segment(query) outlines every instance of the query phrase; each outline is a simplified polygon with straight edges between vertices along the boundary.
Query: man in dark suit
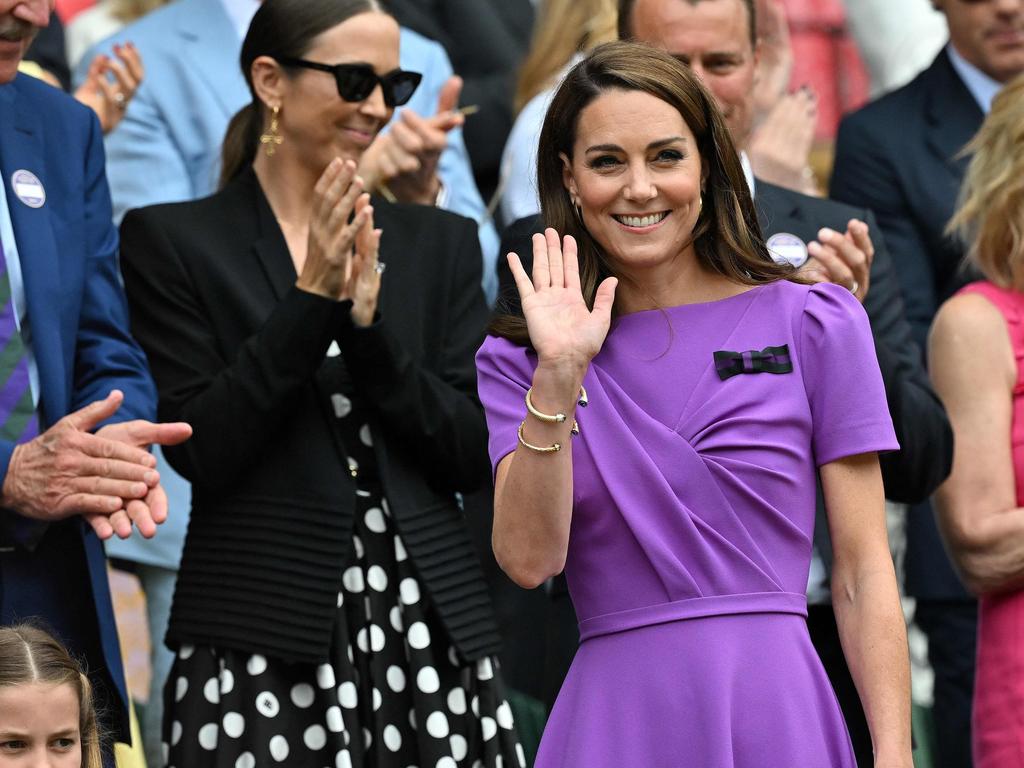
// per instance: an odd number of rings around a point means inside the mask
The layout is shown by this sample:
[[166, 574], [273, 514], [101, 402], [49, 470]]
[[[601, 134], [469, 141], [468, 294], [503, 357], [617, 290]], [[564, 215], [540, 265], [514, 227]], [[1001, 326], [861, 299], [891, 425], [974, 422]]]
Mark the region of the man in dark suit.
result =
[[[870, 211], [811, 197], [755, 179], [742, 156], [765, 237], [770, 242], [805, 242], [812, 257], [806, 269], [851, 289], [863, 302], [870, 320], [889, 405], [902, 450], [880, 457], [887, 498], [910, 503], [927, 497], [947, 475], [952, 461], [952, 435], [943, 408], [929, 385], [903, 313], [902, 302], [889, 255], [874, 228], [874, 218]], [[715, 96], [741, 154], [751, 130], [757, 54], [752, 2], [741, 0], [625, 0], [620, 3], [620, 36], [658, 45], [690, 64]], [[826, 582], [831, 556], [821, 499], [815, 535], [816, 566], [821, 576], [809, 585], [811, 635], [840, 699], [861, 765], [873, 765], [872, 745], [862, 709], [841, 649]], [[519, 221], [507, 232], [504, 245], [529, 259], [528, 236], [542, 225], [539, 219]], [[556, 653], [565, 653], [565, 624], [560, 624], [552, 643]], [[507, 273], [499, 272], [505, 297], [515, 293]], [[778, 240], [772, 236], [784, 234], [792, 237]], [[564, 616], [565, 608], [554, 610]], [[553, 594], [561, 592], [556, 583]]]
[[0, 199], [0, 451], [0, 623], [39, 618], [87, 665], [105, 719], [103, 729], [118, 741], [130, 742], [125, 684], [100, 539], [129, 535], [134, 525], [147, 537], [166, 516], [166, 503], [152, 457], [144, 450], [150, 443], [179, 443], [191, 433], [187, 425], [158, 425], [147, 421], [155, 412], [155, 393], [143, 353], [129, 335], [126, 308], [116, 263], [117, 238], [105, 179], [101, 129], [93, 112], [58, 90], [16, 71], [37, 29], [47, 26], [53, 0], [0, 0], [0, 167], [4, 186]]
[[[928, 331], [937, 307], [973, 276], [961, 268], [963, 246], [943, 231], [953, 212], [967, 160], [958, 154], [978, 129], [1000, 85], [1024, 71], [1024, 0], [935, 0], [934, 5], [946, 15], [951, 39], [932, 64], [912, 82], [843, 119], [838, 133], [831, 191], [834, 198], [873, 209], [892, 253], [916, 341], [924, 350]], [[917, 600], [916, 621], [928, 635], [930, 661], [935, 673], [934, 711], [940, 766], [970, 766], [970, 713], [974, 674], [976, 605], [955, 574], [941, 542], [929, 503], [910, 510], [907, 533], [906, 591]]]

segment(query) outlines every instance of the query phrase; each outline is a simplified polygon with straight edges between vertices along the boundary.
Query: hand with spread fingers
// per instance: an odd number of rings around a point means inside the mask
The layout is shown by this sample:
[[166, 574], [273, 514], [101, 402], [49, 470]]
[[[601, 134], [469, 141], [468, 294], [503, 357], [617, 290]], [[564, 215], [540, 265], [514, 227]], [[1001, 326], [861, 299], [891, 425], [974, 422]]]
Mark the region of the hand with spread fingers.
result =
[[567, 235], [560, 244], [558, 233], [549, 227], [544, 234], [533, 235], [533, 278], [527, 275], [516, 253], [508, 253], [508, 260], [521, 300], [531, 342], [539, 358], [539, 368], [557, 369], [581, 377], [591, 360], [600, 350], [609, 329], [617, 279], [608, 277], [598, 286], [591, 311], [582, 294], [575, 239]]
[[819, 239], [808, 244], [808, 252], [811, 257], [801, 269], [801, 275], [815, 282], [831, 282], [847, 287], [862, 304], [870, 289], [870, 270], [875, 251], [871, 239], [868, 225], [857, 219], [850, 219], [845, 234], [826, 228], [819, 231]]
[[54, 521], [80, 514], [89, 522], [102, 540], [116, 534], [125, 539], [130, 534], [134, 523], [146, 538], [153, 536], [157, 525], [167, 517], [166, 502], [155, 467], [155, 458], [145, 449], [152, 443], [171, 445], [182, 442], [192, 434], [188, 424], [161, 424], [139, 421], [108, 425], [91, 434], [98, 424], [114, 415], [123, 401], [123, 394], [116, 390], [103, 400], [97, 401], [63, 418], [37, 437], [14, 448], [3, 485], [0, 504], [26, 517], [43, 521]]
[[392, 124], [388, 133], [379, 135], [364, 153], [360, 161], [359, 172], [371, 190], [385, 185], [398, 201], [434, 206], [440, 187], [438, 164], [442, 153], [447, 145], [449, 131], [464, 124], [465, 117], [456, 111], [462, 86], [462, 79], [453, 75], [441, 90], [437, 111], [432, 117], [424, 117], [406, 107]]
[[116, 128], [123, 118], [128, 105], [144, 78], [144, 69], [141, 55], [131, 42], [114, 46], [115, 59], [101, 54], [92, 59], [85, 81], [75, 92], [76, 99], [91, 108], [97, 114], [104, 134], [108, 134]]
[[358, 234], [368, 221], [372, 222], [372, 208], [361, 177], [356, 176], [356, 162], [335, 158], [320, 176], [314, 189], [313, 206], [310, 220], [306, 256], [296, 284], [299, 289], [338, 301], [352, 298], [349, 292], [353, 270], [353, 250]]
[[[376, 310], [384, 265], [378, 259], [382, 230], [374, 228], [372, 213], [363, 219], [363, 224], [357, 233], [350, 279], [347, 293], [353, 302], [352, 319], [359, 326], [366, 327], [372, 323]], [[356, 202], [356, 216], [369, 205], [368, 199], [362, 198]]]

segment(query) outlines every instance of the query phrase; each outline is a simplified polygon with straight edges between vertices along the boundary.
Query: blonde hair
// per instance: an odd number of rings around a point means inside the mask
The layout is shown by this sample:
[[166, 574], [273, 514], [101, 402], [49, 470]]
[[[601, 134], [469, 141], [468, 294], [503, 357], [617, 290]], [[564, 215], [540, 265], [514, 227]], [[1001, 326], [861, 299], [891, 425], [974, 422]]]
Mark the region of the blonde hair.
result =
[[603, 43], [617, 40], [617, 0], [544, 0], [535, 23], [530, 50], [520, 69], [514, 100], [515, 109], [517, 113], [536, 95], [554, 84], [554, 79], [577, 53], [584, 53]]
[[1007, 84], [994, 99], [991, 111], [963, 153], [973, 155], [962, 186], [957, 211], [947, 227], [947, 233], [958, 235], [968, 246], [967, 259], [978, 267], [987, 279], [1002, 287], [1024, 290], [1024, 273], [1020, 272], [1024, 264], [1024, 74]]
[[138, 19], [152, 11], [168, 3], [170, 0], [111, 0], [110, 4], [111, 14], [114, 18], [126, 24]]
[[33, 626], [24, 624], [0, 628], [0, 686], [13, 686], [34, 683], [41, 683], [57, 685], [70, 685], [75, 692], [79, 701], [79, 725], [82, 753], [82, 768], [101, 768], [102, 764], [98, 722], [92, 695], [92, 687], [87, 677], [62, 644], [46, 632]]

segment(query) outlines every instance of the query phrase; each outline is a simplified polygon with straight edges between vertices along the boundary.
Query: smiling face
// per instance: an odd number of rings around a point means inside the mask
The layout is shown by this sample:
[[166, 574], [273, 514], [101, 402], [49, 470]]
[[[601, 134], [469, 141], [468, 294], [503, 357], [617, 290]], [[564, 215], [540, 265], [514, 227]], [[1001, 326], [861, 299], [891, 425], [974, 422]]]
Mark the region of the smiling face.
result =
[[632, 13], [632, 29], [635, 40], [663, 49], [688, 65], [711, 92], [724, 116], [734, 143], [741, 149], [745, 147], [753, 126], [754, 108], [753, 94], [756, 84], [757, 54], [751, 41], [749, 12], [743, 0], [701, 0], [693, 4], [687, 0], [636, 0]]
[[81, 738], [79, 726], [79, 704], [77, 693], [70, 684], [50, 684], [34, 682], [0, 687], [0, 768], [14, 768], [24, 766], [36, 768], [80, 768], [83, 762]]
[[[281, 108], [279, 129], [283, 140], [282, 152], [294, 152], [297, 160], [317, 174], [335, 157], [358, 161], [363, 152], [392, 117], [393, 109], [385, 105], [380, 84], [362, 102], [347, 102], [340, 97], [332, 73], [305, 69], [293, 69], [277, 83], [274, 96], [263, 98], [270, 105], [276, 97]], [[368, 12], [354, 16], [318, 36], [311, 47], [301, 57], [306, 60], [325, 64], [358, 63], [369, 64], [379, 76], [399, 69], [399, 26], [391, 16], [376, 12]]]
[[702, 164], [695, 137], [677, 109], [646, 92], [611, 89], [598, 96], [580, 113], [571, 159], [564, 157], [564, 185], [581, 210], [584, 226], [611, 260], [627, 272], [655, 267], [684, 254], [693, 258], [692, 233], [701, 208]]
[[1016, 75], [1024, 71], [1024, 0], [937, 0], [935, 6], [945, 14], [950, 32], [950, 39], [956, 49], [965, 59], [998, 82], [1006, 83]]
[[16, 75], [18, 66], [39, 29], [47, 25], [56, 0], [0, 0], [0, 85], [12, 81]]

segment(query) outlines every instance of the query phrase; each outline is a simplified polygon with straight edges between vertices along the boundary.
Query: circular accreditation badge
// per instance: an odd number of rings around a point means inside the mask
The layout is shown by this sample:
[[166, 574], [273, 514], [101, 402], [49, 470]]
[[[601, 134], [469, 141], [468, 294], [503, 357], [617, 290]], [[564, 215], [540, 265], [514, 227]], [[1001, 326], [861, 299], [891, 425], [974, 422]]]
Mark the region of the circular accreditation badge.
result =
[[768, 238], [766, 245], [772, 257], [777, 263], [790, 265], [796, 268], [800, 268], [808, 261], [809, 255], [806, 243], [798, 237], [789, 233], [777, 233]]
[[40, 180], [34, 174], [27, 170], [22, 169], [14, 172], [11, 177], [11, 186], [17, 198], [26, 205], [32, 208], [40, 208], [44, 205], [46, 198], [45, 190]]

